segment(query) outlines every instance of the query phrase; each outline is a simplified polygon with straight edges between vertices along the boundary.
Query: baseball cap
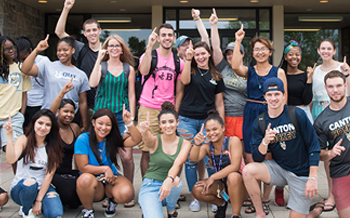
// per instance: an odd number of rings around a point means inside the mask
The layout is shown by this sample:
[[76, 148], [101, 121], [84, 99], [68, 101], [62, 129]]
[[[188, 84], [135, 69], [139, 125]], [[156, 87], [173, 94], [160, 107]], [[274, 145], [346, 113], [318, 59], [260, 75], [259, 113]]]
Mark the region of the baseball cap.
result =
[[[270, 78], [266, 80], [263, 84], [263, 92], [264, 94], [269, 91], [280, 91], [285, 92], [284, 87], [283, 81], [280, 79], [276, 77], [272, 77], [274, 78]], [[276, 84], [277, 88], [275, 87], [268, 87], [272, 84]]]
[[[234, 50], [234, 48], [235, 42], [230, 42], [227, 46], [225, 50], [224, 51], [225, 54], [227, 50]], [[240, 50], [243, 54], [244, 51], [244, 48], [242, 44], [240, 46]]]
[[178, 39], [177, 37], [175, 44], [176, 42], [176, 48], [178, 48], [180, 46], [188, 39], [192, 40], [193, 39], [187, 36], [184, 35], [180, 36]]

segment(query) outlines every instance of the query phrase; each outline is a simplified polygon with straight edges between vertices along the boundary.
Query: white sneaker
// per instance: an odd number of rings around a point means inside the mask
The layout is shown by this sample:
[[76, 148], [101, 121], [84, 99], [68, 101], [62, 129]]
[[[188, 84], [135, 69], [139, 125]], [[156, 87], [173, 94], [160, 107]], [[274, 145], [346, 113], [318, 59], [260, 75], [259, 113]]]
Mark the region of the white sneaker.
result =
[[28, 215], [26, 215], [22, 212], [24, 211], [20, 211], [23, 213], [22, 216], [24, 218], [35, 218], [35, 216], [32, 211], [32, 209], [30, 209], [28, 213]]
[[195, 212], [201, 211], [200, 210], [200, 202], [196, 199], [192, 201], [189, 207], [190, 211]]
[[214, 213], [216, 213], [218, 209], [217, 205], [213, 204], [211, 206], [211, 211]]
[[23, 207], [21, 205], [20, 208], [18, 212], [18, 215], [21, 216], [23, 215], [22, 210]]

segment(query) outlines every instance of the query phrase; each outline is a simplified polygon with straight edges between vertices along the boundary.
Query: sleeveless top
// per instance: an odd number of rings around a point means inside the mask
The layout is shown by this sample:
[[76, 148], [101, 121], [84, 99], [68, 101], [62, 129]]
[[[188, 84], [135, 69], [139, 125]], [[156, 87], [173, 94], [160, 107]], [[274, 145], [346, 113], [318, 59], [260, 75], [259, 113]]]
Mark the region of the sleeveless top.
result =
[[17, 169], [16, 174], [11, 184], [11, 188], [12, 188], [17, 185], [18, 182], [24, 178], [33, 177], [35, 178], [38, 184], [38, 190], [39, 190], [43, 181], [45, 177], [46, 173], [48, 158], [46, 150], [46, 143], [44, 146], [40, 147], [35, 147], [35, 153], [34, 162], [30, 161], [26, 164], [24, 164], [24, 159], [25, 157], [21, 155], [18, 161], [17, 162]]
[[263, 101], [265, 101], [264, 97], [263, 88], [263, 83], [268, 79], [273, 77], [277, 77], [278, 73], [278, 67], [272, 66], [269, 72], [266, 76], [261, 76], [257, 75], [257, 74], [254, 67], [250, 66], [248, 68], [247, 88], [247, 93], [248, 99]]
[[162, 143], [160, 135], [157, 135], [158, 139], [158, 146], [155, 152], [151, 154], [150, 152], [150, 159], [149, 168], [143, 178], [148, 178], [156, 180], [163, 182], [166, 178], [168, 174], [168, 172], [172, 166], [180, 151], [183, 142], [183, 138], [179, 137], [179, 140], [177, 150], [175, 154], [171, 155], [165, 154], [162, 147]]
[[94, 112], [101, 108], [106, 108], [110, 109], [113, 113], [117, 113], [121, 111], [122, 111], [123, 105], [124, 103], [126, 108], [129, 107], [128, 96], [128, 79], [126, 76], [124, 70], [117, 78], [108, 71], [103, 81], [102, 81], [100, 89], [96, 99], [95, 100], [96, 103], [94, 108]]
[[[332, 70], [326, 71], [322, 71], [320, 67], [321, 66], [317, 66], [314, 71], [312, 79], [312, 87], [313, 97], [312, 101], [330, 101], [330, 100], [324, 86], [325, 86], [324, 82], [324, 78], [327, 73]], [[340, 65], [334, 69], [340, 71]]]
[[76, 139], [76, 137], [73, 130], [70, 125], [70, 128], [73, 134], [73, 139], [72, 143], [68, 144], [61, 138], [62, 147], [64, 152], [64, 155], [61, 163], [57, 169], [55, 173], [58, 174], [67, 174], [78, 175], [78, 171], [76, 170], [72, 170], [72, 161], [74, 153], [74, 146]]

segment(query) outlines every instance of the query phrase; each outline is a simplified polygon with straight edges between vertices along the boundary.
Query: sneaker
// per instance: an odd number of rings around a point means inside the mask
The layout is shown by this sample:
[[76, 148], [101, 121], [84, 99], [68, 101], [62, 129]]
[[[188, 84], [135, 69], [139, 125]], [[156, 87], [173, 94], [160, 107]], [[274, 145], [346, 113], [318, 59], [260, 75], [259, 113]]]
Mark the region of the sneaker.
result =
[[23, 215], [22, 208], [24, 207], [20, 206], [20, 208], [18, 212], [18, 215], [21, 216]]
[[200, 202], [196, 199], [192, 201], [191, 202], [191, 203], [189, 207], [190, 211], [195, 212], [201, 211], [200, 210]]
[[228, 203], [226, 201], [224, 206], [219, 206], [217, 212], [214, 217], [217, 218], [225, 218], [226, 216], [226, 211]]
[[94, 210], [91, 210], [83, 209], [82, 212], [83, 213], [82, 218], [94, 218]]
[[216, 213], [218, 209], [217, 205], [213, 204], [211, 206], [211, 211], [214, 213]]
[[108, 201], [108, 205], [104, 213], [105, 216], [107, 217], [111, 217], [115, 216], [116, 212], [115, 213], [115, 209], [117, 205], [117, 203], [113, 202], [110, 198]]
[[279, 189], [275, 188], [275, 198], [274, 202], [276, 206], [285, 206], [284, 195], [284, 189]]
[[32, 211], [32, 209], [30, 209], [28, 213], [28, 215], [25, 215], [23, 212], [24, 211], [20, 211], [22, 212], [22, 216], [24, 218], [35, 218], [35, 216]]

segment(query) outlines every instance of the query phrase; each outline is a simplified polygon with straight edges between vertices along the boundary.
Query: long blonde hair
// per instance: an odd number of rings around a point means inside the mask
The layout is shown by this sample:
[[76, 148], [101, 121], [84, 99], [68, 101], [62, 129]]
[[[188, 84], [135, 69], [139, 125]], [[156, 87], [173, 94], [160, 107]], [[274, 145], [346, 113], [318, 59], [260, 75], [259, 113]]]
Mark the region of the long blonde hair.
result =
[[[135, 66], [135, 58], [130, 51], [129, 47], [128, 46], [122, 37], [117, 34], [112, 34], [107, 38], [103, 44], [101, 49], [105, 49], [107, 50], [108, 43], [111, 39], [115, 39], [116, 40], [121, 44], [122, 48], [122, 53], [120, 56], [120, 58], [121, 62], [130, 64], [131, 66]], [[101, 62], [108, 61], [109, 59], [110, 58], [108, 53], [106, 53], [102, 59]]]

